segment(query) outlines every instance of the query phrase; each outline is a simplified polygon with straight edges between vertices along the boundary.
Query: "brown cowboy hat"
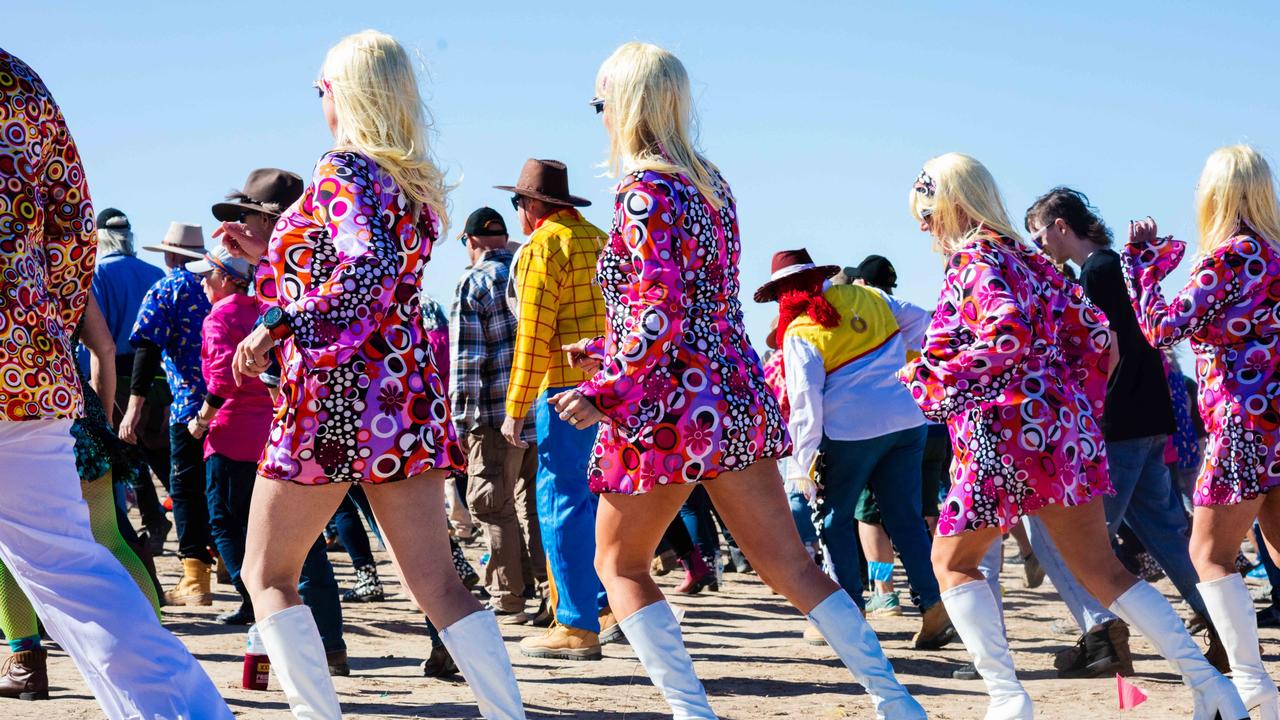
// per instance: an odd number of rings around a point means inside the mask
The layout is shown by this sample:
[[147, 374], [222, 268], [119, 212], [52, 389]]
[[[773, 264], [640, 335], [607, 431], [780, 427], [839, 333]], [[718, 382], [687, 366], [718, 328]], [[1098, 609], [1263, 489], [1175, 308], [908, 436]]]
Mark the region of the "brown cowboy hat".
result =
[[814, 264], [807, 250], [802, 248], [797, 250], [790, 250], [778, 252], [773, 256], [770, 280], [761, 286], [754, 294], [754, 300], [758, 303], [766, 303], [776, 300], [776, 289], [777, 283], [785, 278], [807, 273], [820, 275], [823, 280], [833, 277], [842, 270], [837, 265], [828, 265], [818, 266]]
[[171, 253], [196, 259], [205, 259], [205, 249], [201, 226], [172, 222], [160, 245], [142, 246], [143, 250], [165, 253]]
[[225, 202], [212, 205], [212, 213], [218, 221], [229, 222], [238, 221], [243, 212], [256, 212], [274, 216], [278, 216], [302, 195], [304, 188], [303, 178], [293, 173], [274, 168], [262, 168], [251, 171], [241, 190], [234, 190], [228, 194]]
[[497, 189], [512, 192], [518, 195], [535, 199], [551, 204], [564, 206], [583, 207], [591, 205], [591, 201], [569, 194], [566, 164], [555, 160], [530, 158], [525, 163], [515, 186], [493, 186]]

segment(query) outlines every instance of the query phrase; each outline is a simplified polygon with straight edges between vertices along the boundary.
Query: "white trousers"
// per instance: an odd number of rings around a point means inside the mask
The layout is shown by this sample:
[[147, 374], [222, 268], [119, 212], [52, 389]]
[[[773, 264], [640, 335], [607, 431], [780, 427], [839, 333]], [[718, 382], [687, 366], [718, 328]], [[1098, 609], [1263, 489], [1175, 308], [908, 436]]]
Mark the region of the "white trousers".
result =
[[88, 508], [82, 498], [69, 420], [0, 421], [0, 556], [30, 600], [49, 633], [74, 661], [110, 720], [230, 720], [234, 718], [211, 680], [182, 644], [159, 623], [150, 604], [118, 561], [92, 537]]

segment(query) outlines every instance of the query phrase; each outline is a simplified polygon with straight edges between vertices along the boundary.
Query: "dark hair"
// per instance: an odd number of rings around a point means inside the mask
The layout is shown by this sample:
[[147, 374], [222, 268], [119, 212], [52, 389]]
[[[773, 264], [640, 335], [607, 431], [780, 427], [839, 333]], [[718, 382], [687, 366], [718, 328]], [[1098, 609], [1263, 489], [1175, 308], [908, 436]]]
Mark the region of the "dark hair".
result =
[[1101, 219], [1085, 195], [1079, 191], [1065, 186], [1058, 186], [1038, 198], [1025, 213], [1024, 225], [1030, 233], [1033, 222], [1042, 227], [1057, 219], [1062, 219], [1076, 235], [1097, 245], [1108, 246], [1113, 242], [1112, 232]]

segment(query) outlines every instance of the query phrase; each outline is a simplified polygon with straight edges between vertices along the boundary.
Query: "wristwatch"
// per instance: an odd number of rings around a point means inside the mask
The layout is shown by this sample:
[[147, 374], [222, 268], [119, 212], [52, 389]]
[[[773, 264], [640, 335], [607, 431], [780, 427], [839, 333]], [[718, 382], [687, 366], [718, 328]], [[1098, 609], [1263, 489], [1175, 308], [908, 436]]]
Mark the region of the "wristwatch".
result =
[[272, 307], [266, 311], [263, 317], [263, 324], [267, 329], [271, 337], [278, 342], [287, 338], [292, 335], [292, 329], [288, 323], [288, 317], [280, 307]]

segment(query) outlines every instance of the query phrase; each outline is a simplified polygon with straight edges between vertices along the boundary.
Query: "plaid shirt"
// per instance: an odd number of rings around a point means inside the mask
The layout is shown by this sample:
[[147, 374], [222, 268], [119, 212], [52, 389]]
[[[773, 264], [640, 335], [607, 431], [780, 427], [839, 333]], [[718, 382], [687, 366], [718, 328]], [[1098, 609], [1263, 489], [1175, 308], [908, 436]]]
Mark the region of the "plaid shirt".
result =
[[[481, 426], [499, 429], [505, 417], [505, 403], [516, 337], [516, 320], [507, 303], [506, 294], [513, 254], [507, 249], [494, 249], [486, 252], [459, 280], [450, 313], [450, 353], [452, 370], [449, 391], [453, 420], [460, 435]], [[526, 425], [526, 434], [531, 440], [532, 426]]]
[[574, 387], [589, 379], [587, 373], [569, 367], [561, 347], [585, 339], [596, 338], [605, 335], [605, 309], [597, 274], [597, 260], [607, 238], [603, 231], [587, 222], [576, 209], [562, 208], [542, 219], [522, 251], [516, 272], [517, 294], [519, 301], [515, 350], [506, 402], [506, 415], [518, 418], [527, 416], [536, 396], [550, 388]]

